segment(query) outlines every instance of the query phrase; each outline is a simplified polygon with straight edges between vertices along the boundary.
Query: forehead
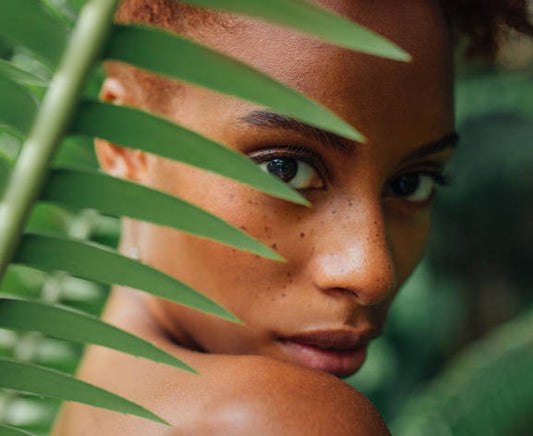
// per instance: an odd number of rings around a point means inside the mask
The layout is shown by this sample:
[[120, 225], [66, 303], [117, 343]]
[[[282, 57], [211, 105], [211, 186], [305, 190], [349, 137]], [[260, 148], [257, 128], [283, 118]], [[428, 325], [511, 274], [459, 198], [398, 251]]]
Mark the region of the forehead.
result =
[[[372, 141], [382, 142], [399, 135], [412, 145], [437, 139], [453, 127], [452, 59], [447, 28], [438, 3], [432, 0], [321, 0], [315, 2], [334, 11], [387, 37], [409, 52], [414, 60], [408, 64], [357, 53], [331, 45], [277, 26], [246, 18], [238, 18], [231, 27], [209, 26], [198, 34], [203, 43], [243, 61], [293, 87], [326, 106], [357, 127]], [[210, 99], [208, 107], [223, 105], [228, 116], [250, 107], [248, 104], [196, 90], [189, 93], [198, 101]], [[217, 111], [217, 117], [221, 117], [221, 112]]]

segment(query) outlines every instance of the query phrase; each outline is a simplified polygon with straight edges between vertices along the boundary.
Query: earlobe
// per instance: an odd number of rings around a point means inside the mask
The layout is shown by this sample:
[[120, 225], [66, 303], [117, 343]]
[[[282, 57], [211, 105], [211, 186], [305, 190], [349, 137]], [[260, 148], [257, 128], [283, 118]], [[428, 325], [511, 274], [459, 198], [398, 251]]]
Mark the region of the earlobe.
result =
[[[97, 157], [101, 167], [109, 174], [115, 177], [132, 180], [138, 182], [142, 182], [145, 178], [147, 168], [146, 161], [146, 153], [138, 150], [133, 150], [113, 144], [106, 140], [95, 138], [95, 149]], [[128, 99], [127, 89], [119, 79], [111, 77], [105, 80], [100, 93], [100, 100], [118, 105], [123, 105]]]

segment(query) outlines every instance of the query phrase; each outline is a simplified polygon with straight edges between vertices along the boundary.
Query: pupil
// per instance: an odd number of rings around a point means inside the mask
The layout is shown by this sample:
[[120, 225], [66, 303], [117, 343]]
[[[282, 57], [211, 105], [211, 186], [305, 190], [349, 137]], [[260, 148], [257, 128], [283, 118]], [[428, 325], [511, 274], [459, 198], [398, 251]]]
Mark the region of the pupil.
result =
[[398, 178], [394, 183], [392, 187], [394, 191], [398, 194], [402, 196], [410, 196], [416, 192], [418, 188], [420, 183], [420, 179], [418, 174], [407, 174], [409, 175], [404, 175]]
[[298, 165], [295, 159], [285, 158], [276, 158], [271, 160], [267, 164], [267, 170], [272, 174], [280, 178], [283, 182], [288, 182], [293, 179], [296, 175], [298, 171]]

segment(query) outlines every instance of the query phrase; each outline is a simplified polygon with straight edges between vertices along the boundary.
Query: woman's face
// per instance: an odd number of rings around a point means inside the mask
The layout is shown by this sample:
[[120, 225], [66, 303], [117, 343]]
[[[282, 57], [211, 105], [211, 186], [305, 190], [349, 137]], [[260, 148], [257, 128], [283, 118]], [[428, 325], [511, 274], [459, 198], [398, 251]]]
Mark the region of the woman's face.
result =
[[312, 203], [311, 209], [277, 199], [227, 179], [185, 165], [148, 155], [142, 170], [134, 169], [143, 183], [185, 199], [221, 217], [278, 252], [288, 262], [279, 263], [173, 230], [143, 223], [136, 228], [133, 239], [142, 260], [183, 281], [222, 304], [246, 324], [238, 325], [164, 301], [150, 298], [149, 308], [183, 345], [213, 353], [265, 355], [322, 370], [343, 377], [354, 373], [364, 361], [365, 345], [382, 330], [389, 307], [399, 289], [421, 258], [428, 233], [433, 192], [454, 145], [445, 139], [453, 132], [451, 60], [445, 24], [436, 2], [425, 0], [396, 1], [330, 0], [318, 2], [390, 38], [412, 54], [414, 62], [401, 63], [350, 52], [274, 26], [243, 19], [230, 29], [205, 28], [200, 35], [203, 42], [250, 64], [315, 99], [358, 128], [369, 140], [363, 145], [312, 133], [307, 126], [289, 126], [280, 118], [255, 105], [186, 85], [159, 109], [174, 120], [255, 159], [263, 169], [284, 178]]

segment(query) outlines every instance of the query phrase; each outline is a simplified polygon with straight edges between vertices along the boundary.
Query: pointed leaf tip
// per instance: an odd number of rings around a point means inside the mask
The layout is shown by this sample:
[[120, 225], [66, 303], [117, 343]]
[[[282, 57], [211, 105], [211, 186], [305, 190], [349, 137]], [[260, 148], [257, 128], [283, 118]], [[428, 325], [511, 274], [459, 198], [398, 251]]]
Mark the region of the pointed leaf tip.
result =
[[122, 413], [136, 416], [170, 426], [168, 422], [142, 406], [117, 395], [95, 386], [77, 379], [69, 374], [48, 368], [24, 362], [19, 362], [8, 358], [0, 357], [0, 386], [5, 388], [68, 401], [73, 401]]

